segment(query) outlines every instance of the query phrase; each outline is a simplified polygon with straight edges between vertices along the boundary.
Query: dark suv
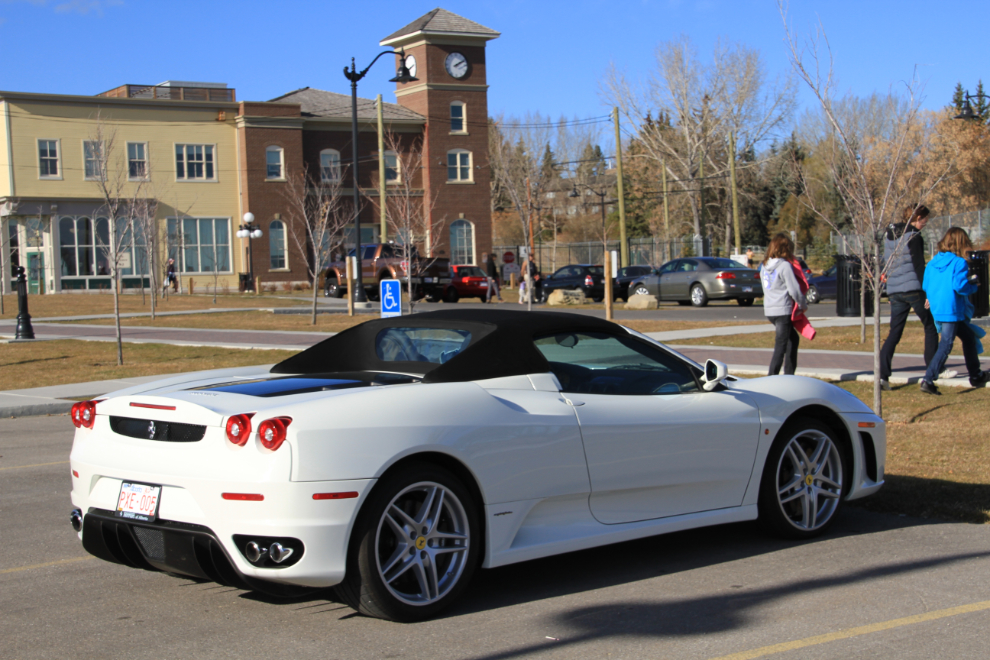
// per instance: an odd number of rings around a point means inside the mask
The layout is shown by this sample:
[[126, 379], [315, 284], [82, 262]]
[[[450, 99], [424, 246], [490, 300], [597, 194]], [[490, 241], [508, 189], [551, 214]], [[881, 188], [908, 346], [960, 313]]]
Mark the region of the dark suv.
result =
[[604, 271], [603, 266], [590, 264], [575, 264], [562, 267], [550, 276], [543, 278], [540, 298], [541, 302], [546, 302], [553, 291], [558, 289], [582, 291], [586, 297], [591, 299], [595, 302], [601, 302], [604, 298]]

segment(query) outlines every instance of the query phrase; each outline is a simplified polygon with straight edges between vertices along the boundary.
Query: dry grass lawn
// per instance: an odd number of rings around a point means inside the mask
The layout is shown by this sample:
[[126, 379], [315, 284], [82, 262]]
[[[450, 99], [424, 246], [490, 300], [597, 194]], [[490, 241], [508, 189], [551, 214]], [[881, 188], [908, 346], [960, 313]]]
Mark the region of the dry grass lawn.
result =
[[[884, 417], [887, 422], [887, 449], [886, 484], [880, 492], [854, 504], [870, 510], [977, 523], [990, 523], [990, 413], [990, 389], [943, 387], [941, 397], [923, 394], [917, 385], [904, 385], [884, 394]], [[872, 402], [872, 384], [852, 382], [840, 385], [866, 402]]]
[[[33, 319], [42, 320], [46, 317], [104, 314], [114, 314], [113, 296], [109, 293], [65, 293], [49, 295], [33, 295], [28, 298], [29, 312]], [[298, 305], [303, 301], [267, 295], [257, 296], [251, 294], [217, 295], [217, 304], [213, 304], [213, 295], [171, 295], [165, 300], [159, 299], [155, 310], [164, 312], [220, 308], [281, 307]], [[150, 294], [142, 298], [141, 294], [126, 294], [120, 296], [121, 312], [150, 313]], [[11, 320], [16, 318], [18, 311], [16, 295], [4, 295], [4, 314], [0, 318]]]
[[[867, 340], [865, 344], [860, 342], [860, 327], [845, 327], [819, 328], [815, 339], [811, 341], [802, 338], [799, 348], [869, 352], [873, 352], [872, 326], [867, 326]], [[755, 348], [774, 348], [774, 333], [765, 333], [739, 335], [728, 337], [716, 337], [685, 340], [677, 340], [678, 344], [716, 345], [721, 346]], [[897, 348], [898, 353], [923, 355], [924, 349], [924, 333], [920, 322], [908, 322]], [[888, 333], [889, 326], [881, 325], [881, 346]], [[961, 344], [957, 340], [952, 355], [962, 355]]]
[[116, 366], [116, 344], [112, 342], [93, 342], [69, 340], [35, 342], [0, 344], [0, 371], [3, 375], [4, 388], [19, 389], [92, 381], [274, 363], [294, 355], [295, 351], [267, 350], [242, 350], [202, 347], [177, 346], [158, 344], [123, 344], [124, 366]]

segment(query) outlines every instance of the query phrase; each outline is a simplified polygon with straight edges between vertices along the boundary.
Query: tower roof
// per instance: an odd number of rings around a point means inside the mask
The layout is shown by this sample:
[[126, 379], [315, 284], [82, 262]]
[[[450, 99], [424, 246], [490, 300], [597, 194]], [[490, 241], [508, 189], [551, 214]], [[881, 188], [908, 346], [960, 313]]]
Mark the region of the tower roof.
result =
[[436, 8], [397, 31], [386, 37], [380, 43], [383, 47], [416, 35], [468, 36], [477, 38], [492, 39], [499, 37], [499, 32], [441, 8]]
[[[291, 103], [299, 103], [302, 117], [314, 117], [351, 120], [351, 95], [348, 95], [307, 87], [283, 95], [270, 100], [270, 102]], [[388, 121], [400, 121], [405, 120], [425, 123], [425, 117], [402, 106], [390, 103], [383, 103], [383, 120]], [[357, 114], [359, 120], [375, 120], [377, 116], [376, 100], [357, 98]]]

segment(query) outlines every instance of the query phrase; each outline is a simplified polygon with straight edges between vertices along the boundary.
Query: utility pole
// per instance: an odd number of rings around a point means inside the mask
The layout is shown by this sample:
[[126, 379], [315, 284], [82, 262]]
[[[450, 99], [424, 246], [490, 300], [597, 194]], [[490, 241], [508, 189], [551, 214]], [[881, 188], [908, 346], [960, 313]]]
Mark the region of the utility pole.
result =
[[661, 161], [662, 173], [663, 200], [664, 226], [664, 262], [668, 261], [672, 257], [669, 253], [670, 247], [669, 218], [668, 191], [666, 166], [665, 165], [665, 159]]
[[730, 131], [729, 136], [729, 158], [733, 223], [735, 242], [735, 255], [741, 254], [741, 245], [740, 226], [735, 169], [735, 161], [736, 155], [735, 150], [734, 133]]
[[701, 240], [701, 253], [694, 256], [704, 256], [704, 233], [705, 229], [704, 210], [704, 155], [702, 152], [699, 162], [699, 231], [703, 233], [699, 237]]
[[620, 238], [620, 252], [621, 266], [625, 267], [629, 265], [628, 260], [628, 251], [624, 202], [624, 190], [621, 145], [621, 137], [619, 121], [619, 112], [618, 107], [614, 107], [613, 112], [613, 118], [615, 129], [617, 176], [617, 184]]
[[387, 189], [386, 180], [386, 167], [384, 149], [384, 133], [382, 95], [377, 95], [377, 126], [379, 177], [380, 224], [380, 242], [387, 243], [387, 227], [386, 194]]

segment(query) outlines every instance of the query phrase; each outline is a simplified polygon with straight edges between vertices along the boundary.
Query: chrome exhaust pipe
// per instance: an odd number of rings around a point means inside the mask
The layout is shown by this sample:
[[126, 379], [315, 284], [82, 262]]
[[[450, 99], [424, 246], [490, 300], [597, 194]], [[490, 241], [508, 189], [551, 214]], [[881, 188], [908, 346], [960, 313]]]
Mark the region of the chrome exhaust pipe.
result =
[[73, 509], [70, 514], [70, 522], [73, 528], [76, 532], [80, 532], [82, 528], [83, 519], [83, 515], [80, 509]]
[[260, 547], [256, 542], [252, 541], [247, 544], [245, 548], [245, 557], [252, 563], [257, 563], [260, 559], [267, 549]]
[[280, 564], [289, 558], [294, 552], [293, 548], [288, 548], [277, 542], [276, 542], [271, 545], [268, 555], [276, 564]]

